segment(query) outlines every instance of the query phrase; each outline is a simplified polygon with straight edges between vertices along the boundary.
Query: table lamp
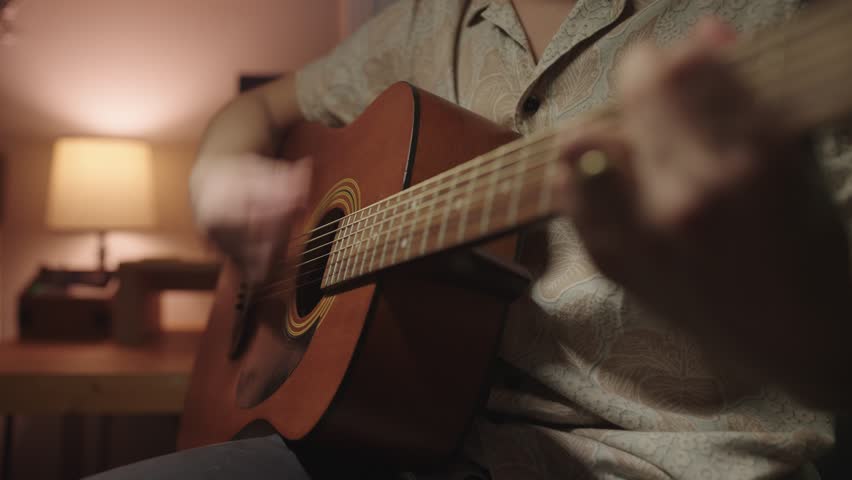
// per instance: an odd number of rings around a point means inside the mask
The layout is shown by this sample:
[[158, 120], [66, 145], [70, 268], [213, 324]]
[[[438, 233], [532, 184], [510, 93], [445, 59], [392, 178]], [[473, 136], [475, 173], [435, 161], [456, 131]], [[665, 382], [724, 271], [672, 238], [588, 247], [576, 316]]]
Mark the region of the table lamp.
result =
[[98, 235], [98, 269], [95, 281], [86, 283], [105, 284], [110, 278], [105, 266], [106, 248], [106, 231], [111, 230], [133, 230], [153, 227], [156, 221], [155, 214], [150, 146], [139, 141], [101, 138], [72, 137], [60, 139], [54, 144], [48, 195], [46, 224], [50, 229], [61, 231], [91, 231]]

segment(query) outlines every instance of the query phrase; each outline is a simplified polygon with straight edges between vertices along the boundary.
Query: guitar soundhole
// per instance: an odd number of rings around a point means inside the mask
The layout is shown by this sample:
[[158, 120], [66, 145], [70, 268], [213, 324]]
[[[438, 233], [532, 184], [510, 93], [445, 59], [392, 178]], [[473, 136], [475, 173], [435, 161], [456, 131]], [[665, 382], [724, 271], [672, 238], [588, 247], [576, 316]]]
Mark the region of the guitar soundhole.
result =
[[334, 209], [325, 214], [312, 234], [307, 244], [300, 262], [296, 295], [296, 309], [299, 316], [303, 317], [309, 314], [319, 303], [323, 296], [321, 282], [328, 264], [336, 229], [344, 213], [341, 209]]

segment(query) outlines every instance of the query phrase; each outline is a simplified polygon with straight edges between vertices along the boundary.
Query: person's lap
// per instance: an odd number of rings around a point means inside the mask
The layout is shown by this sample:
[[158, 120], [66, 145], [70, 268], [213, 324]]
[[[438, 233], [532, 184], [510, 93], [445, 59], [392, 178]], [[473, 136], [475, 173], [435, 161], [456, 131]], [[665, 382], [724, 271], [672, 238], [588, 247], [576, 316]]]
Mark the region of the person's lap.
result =
[[[248, 478], [256, 479], [297, 480], [312, 480], [305, 467], [279, 436], [269, 435], [261, 437], [232, 441], [183, 451], [135, 463], [95, 475], [87, 480], [140, 480], [153, 478], [167, 480], [194, 480], [199, 479], [224, 480]], [[474, 464], [464, 464], [444, 473], [421, 475], [400, 474], [387, 477], [402, 480], [426, 480], [487, 479], [488, 475], [484, 470]], [[350, 474], [345, 478], [353, 478]]]
[[225, 479], [246, 478], [292, 480], [309, 480], [310, 478], [297, 458], [277, 435], [272, 435], [212, 445], [183, 451], [147, 460], [121, 467], [90, 477], [90, 480], [138, 480], [155, 478], [164, 480]]

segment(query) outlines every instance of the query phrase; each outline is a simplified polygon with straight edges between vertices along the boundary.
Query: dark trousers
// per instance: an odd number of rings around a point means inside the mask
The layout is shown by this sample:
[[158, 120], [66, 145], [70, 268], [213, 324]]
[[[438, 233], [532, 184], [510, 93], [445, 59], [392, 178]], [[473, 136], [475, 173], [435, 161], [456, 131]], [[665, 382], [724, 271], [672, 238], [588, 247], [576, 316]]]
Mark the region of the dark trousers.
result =
[[328, 463], [317, 467], [337, 467], [338, 474], [319, 473], [312, 467], [311, 474], [277, 434], [262, 437], [239, 440], [187, 450], [139, 462], [102, 473], [88, 478], [92, 480], [146, 480], [150, 479], [167, 480], [230, 480], [234, 479], [317, 480], [328, 478], [359, 478], [405, 480], [488, 480], [488, 474], [482, 468], [470, 463], [454, 465], [449, 471], [422, 475], [406, 474], [366, 473], [359, 475], [342, 465], [333, 465], [335, 459], [328, 459]]

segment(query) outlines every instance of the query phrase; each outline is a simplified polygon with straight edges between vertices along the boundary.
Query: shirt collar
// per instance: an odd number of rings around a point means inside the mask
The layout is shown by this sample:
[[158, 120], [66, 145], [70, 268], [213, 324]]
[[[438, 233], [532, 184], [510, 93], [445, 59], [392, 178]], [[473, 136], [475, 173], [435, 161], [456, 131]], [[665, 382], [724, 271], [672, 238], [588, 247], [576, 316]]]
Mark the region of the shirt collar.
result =
[[473, 0], [471, 6], [472, 15], [467, 23], [468, 27], [482, 19], [489, 21], [517, 43], [524, 48], [529, 50], [527, 38], [516, 12], [510, 0]]
[[[577, 0], [576, 4], [547, 47], [540, 60], [540, 65], [550, 65], [558, 58], [573, 48], [576, 44], [603, 29], [613, 24], [623, 13], [627, 0]], [[470, 14], [465, 25], [470, 26], [482, 20], [489, 21], [526, 50], [531, 51], [528, 41], [519, 18], [510, 0], [472, 0], [470, 6]], [[582, 21], [577, 21], [578, 16], [582, 17]]]
[[615, 24], [623, 14], [628, 0], [578, 0], [575, 6], [558, 30], [548, 46], [543, 53], [539, 67], [547, 68], [559, 58], [576, 47], [581, 42], [595, 35], [599, 32]]

